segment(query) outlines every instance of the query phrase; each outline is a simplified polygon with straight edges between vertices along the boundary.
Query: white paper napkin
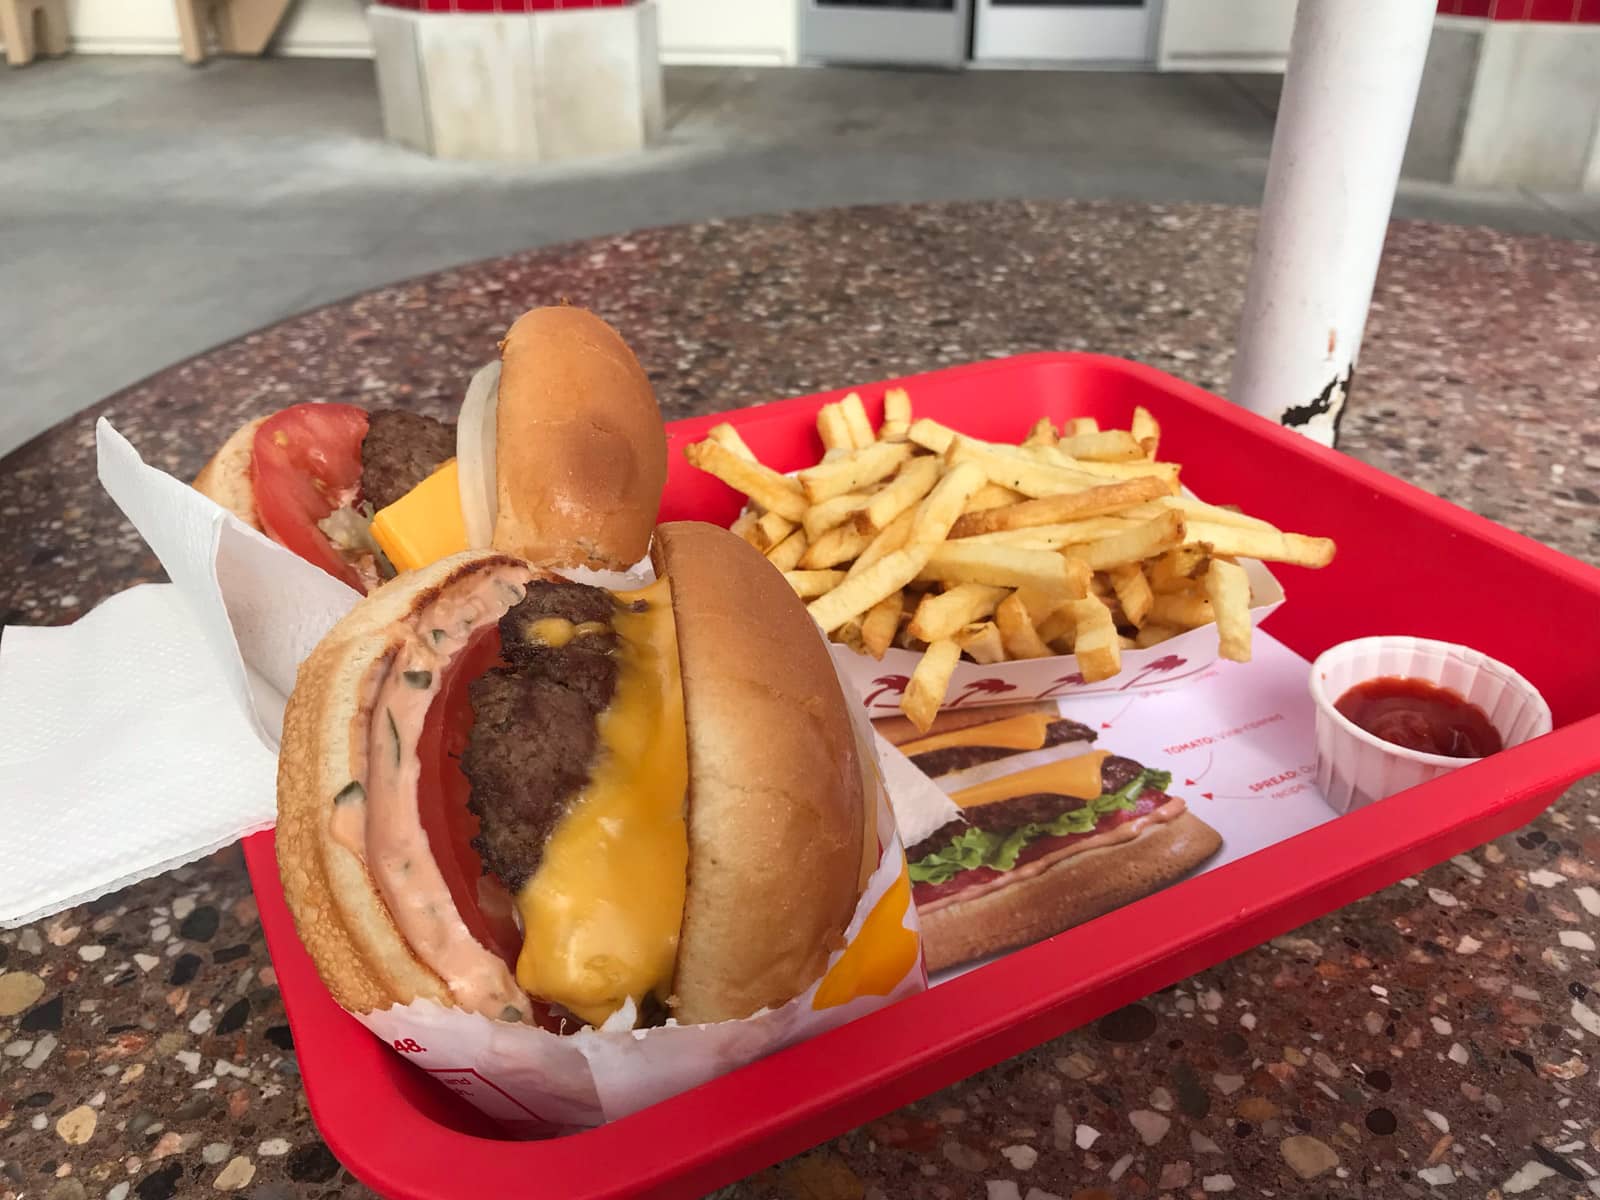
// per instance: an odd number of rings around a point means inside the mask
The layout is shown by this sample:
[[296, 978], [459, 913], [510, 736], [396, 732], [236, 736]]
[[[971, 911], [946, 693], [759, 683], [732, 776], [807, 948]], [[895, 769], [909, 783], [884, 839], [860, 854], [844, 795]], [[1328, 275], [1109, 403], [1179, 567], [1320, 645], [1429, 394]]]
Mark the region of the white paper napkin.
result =
[[0, 869], [0, 926], [37, 919], [200, 857], [272, 822], [275, 814], [275, 759], [230, 693], [222, 667], [196, 632], [190, 609], [172, 585], [144, 585], [119, 594], [71, 626], [44, 628], [8, 627], [0, 642]]

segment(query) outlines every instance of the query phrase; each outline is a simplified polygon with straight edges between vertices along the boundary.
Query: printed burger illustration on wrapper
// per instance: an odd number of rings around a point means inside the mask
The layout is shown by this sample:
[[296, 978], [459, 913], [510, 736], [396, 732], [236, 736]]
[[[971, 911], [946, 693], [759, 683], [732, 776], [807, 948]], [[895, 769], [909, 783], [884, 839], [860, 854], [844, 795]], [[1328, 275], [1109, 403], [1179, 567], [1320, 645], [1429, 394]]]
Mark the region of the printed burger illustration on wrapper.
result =
[[[584, 541], [568, 561], [538, 562], [485, 547], [451, 555], [378, 586], [333, 627], [302, 666], [285, 714], [279, 776], [278, 863], [297, 929], [332, 997], [405, 1057], [519, 1135], [551, 1135], [613, 1119], [927, 986], [910, 881], [864, 713], [847, 699], [824, 640], [789, 587], [753, 548], [723, 528], [684, 521], [650, 530], [658, 495], [602, 496], [607, 479], [596, 467], [586, 496], [610, 516], [600, 546], [591, 523], [569, 520], [567, 535]], [[554, 573], [573, 564], [622, 572], [649, 544], [654, 575], [613, 591]], [[577, 475], [585, 462], [555, 464]]]

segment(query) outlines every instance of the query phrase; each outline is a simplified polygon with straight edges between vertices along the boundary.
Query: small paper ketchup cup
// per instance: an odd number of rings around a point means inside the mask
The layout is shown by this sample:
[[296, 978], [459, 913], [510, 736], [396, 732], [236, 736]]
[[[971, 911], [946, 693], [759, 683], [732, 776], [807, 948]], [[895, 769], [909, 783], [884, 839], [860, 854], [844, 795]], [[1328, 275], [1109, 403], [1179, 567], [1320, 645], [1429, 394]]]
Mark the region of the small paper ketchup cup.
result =
[[1552, 731], [1551, 709], [1535, 688], [1515, 670], [1470, 648], [1452, 643], [1401, 636], [1382, 636], [1349, 641], [1330, 648], [1311, 665], [1310, 690], [1316, 706], [1316, 782], [1330, 806], [1342, 814], [1480, 760], [1415, 750], [1388, 742], [1350, 721], [1334, 707], [1350, 688], [1373, 680], [1397, 677], [1422, 681], [1446, 689], [1483, 711], [1507, 748]]

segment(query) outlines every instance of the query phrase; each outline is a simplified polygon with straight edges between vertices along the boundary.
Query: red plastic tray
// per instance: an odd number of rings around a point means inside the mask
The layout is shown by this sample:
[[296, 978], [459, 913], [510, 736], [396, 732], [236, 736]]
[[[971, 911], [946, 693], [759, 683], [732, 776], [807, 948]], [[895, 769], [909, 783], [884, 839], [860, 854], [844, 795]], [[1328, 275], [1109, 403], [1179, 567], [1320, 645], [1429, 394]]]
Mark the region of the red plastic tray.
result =
[[[279, 884], [270, 832], [248, 838], [245, 847], [313, 1115], [329, 1146], [358, 1178], [386, 1196], [433, 1199], [507, 1194], [578, 1198], [701, 1195], [1086, 1022], [1530, 820], [1573, 782], [1600, 766], [1600, 572], [1281, 428], [1149, 367], [1093, 355], [1045, 353], [891, 381], [909, 388], [915, 412], [983, 438], [1019, 440], [1038, 417], [1090, 416], [1126, 428], [1135, 404], [1145, 405], [1163, 426], [1162, 456], [1183, 462], [1185, 482], [1209, 501], [1238, 504], [1282, 526], [1336, 537], [1338, 559], [1322, 572], [1280, 569], [1290, 600], [1269, 622], [1270, 632], [1307, 658], [1340, 641], [1372, 634], [1401, 633], [1464, 642], [1515, 666], [1543, 692], [1554, 712], [1555, 732], [1233, 862], [610, 1125], [546, 1143], [500, 1140], [489, 1123], [388, 1048], [332, 1003], [294, 932]], [[731, 522], [741, 498], [683, 461], [680, 449], [722, 419], [733, 423], [764, 462], [787, 471], [819, 456], [813, 417], [837, 392], [670, 425], [671, 469], [661, 517]], [[860, 388], [875, 418], [886, 384]]]

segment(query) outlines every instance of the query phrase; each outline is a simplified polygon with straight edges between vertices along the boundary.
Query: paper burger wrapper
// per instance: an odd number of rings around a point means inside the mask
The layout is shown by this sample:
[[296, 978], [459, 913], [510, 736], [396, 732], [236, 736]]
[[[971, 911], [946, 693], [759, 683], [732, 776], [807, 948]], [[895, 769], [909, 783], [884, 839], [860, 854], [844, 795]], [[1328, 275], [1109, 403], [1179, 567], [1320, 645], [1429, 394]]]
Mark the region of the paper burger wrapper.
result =
[[[1124, 649], [1121, 653], [1122, 670], [1110, 679], [1086, 682], [1073, 654], [984, 665], [962, 659], [957, 663], [942, 709], [1128, 693], [1146, 693], [1173, 690], [1200, 676], [1219, 660], [1216, 626], [1209, 625], [1186, 631], [1147, 649]], [[921, 657], [921, 653], [891, 647], [880, 661], [837, 643], [830, 644], [840, 675], [873, 718], [899, 713], [900, 700]], [[1241, 560], [1252, 589], [1251, 623], [1259, 625], [1283, 603], [1285, 595], [1280, 583], [1260, 561]]]
[[703, 1025], [668, 1024], [650, 1029], [610, 1028], [610, 1024], [632, 1024], [627, 1010], [605, 1027], [559, 1036], [537, 1027], [502, 1022], [426, 1000], [354, 1016], [414, 1066], [427, 1073], [518, 1137], [542, 1137], [580, 1130], [622, 1117], [809, 1037], [813, 1037], [926, 988], [927, 978], [905, 856], [874, 746], [875, 738], [861, 708], [851, 708], [878, 851], [877, 860], [846, 929], [843, 947], [831, 954], [824, 975], [791, 1001], [743, 1019]]

